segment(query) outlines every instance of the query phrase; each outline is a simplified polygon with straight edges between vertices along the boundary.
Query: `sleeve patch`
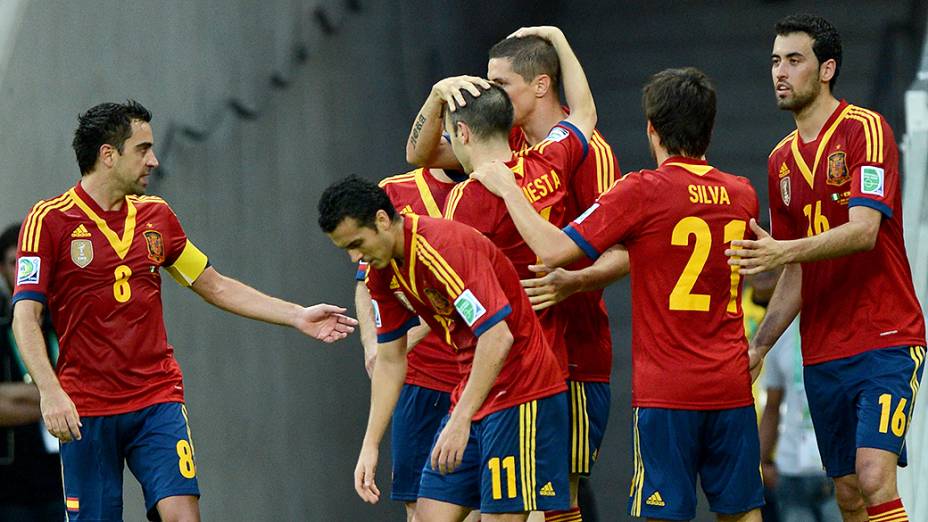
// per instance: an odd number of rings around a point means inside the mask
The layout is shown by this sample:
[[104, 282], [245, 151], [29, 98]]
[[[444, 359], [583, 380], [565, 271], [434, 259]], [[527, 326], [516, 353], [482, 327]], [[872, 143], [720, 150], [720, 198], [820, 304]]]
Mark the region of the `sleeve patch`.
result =
[[590, 207], [573, 221], [577, 224], [581, 224], [588, 217], [598, 208], [600, 207], [600, 203], [594, 203]]
[[875, 195], [880, 197], [884, 197], [884, 169], [873, 166], [863, 166], [861, 169], [861, 194]]
[[554, 127], [549, 133], [545, 140], [555, 142], [559, 142], [568, 137], [570, 133], [565, 129], [561, 127]]
[[372, 299], [371, 301], [374, 318], [375, 325], [378, 329], [382, 327], [382, 321], [378, 303], [377, 301]]
[[41, 259], [38, 257], [22, 257], [18, 260], [17, 285], [39, 284], [40, 278], [40, 271]]
[[454, 305], [460, 315], [469, 327], [473, 326], [479, 318], [483, 316], [486, 312], [485, 308], [468, 288], [454, 301]]

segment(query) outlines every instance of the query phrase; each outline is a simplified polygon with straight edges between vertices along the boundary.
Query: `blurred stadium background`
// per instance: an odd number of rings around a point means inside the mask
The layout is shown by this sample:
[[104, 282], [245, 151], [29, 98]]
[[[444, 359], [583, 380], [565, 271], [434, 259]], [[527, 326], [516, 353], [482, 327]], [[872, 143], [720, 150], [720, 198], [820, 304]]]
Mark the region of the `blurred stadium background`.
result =
[[[453, 73], [485, 74], [487, 48], [521, 25], [553, 24], [562, 27], [587, 71], [599, 111], [599, 127], [616, 152], [623, 172], [651, 166], [640, 107], [640, 87], [649, 75], [669, 66], [696, 65], [715, 79], [720, 107], [709, 161], [752, 180], [765, 203], [766, 157], [771, 147], [794, 126], [789, 114], [775, 108], [768, 65], [775, 21], [784, 15], [813, 8], [834, 23], [844, 39], [844, 63], [835, 94], [886, 115], [904, 146], [907, 240], [922, 304], [928, 302], [928, 181], [928, 48], [922, 50], [926, 23], [926, 2], [907, 0], [852, 0], [814, 5], [799, 1], [719, 0], [698, 3], [666, 0], [605, 3], [582, 0], [495, 1], [359, 0], [193, 0], [126, 1], [0, 0], [0, 226], [23, 218], [35, 200], [60, 193], [80, 179], [70, 144], [77, 113], [99, 102], [135, 98], [153, 110], [156, 150], [162, 165], [149, 191], [170, 200], [188, 233], [224, 273], [240, 278], [267, 292], [306, 304], [325, 301], [351, 306], [353, 265], [317, 229], [315, 208], [318, 195], [332, 181], [354, 172], [372, 180], [407, 170], [403, 149], [412, 118], [434, 82]], [[353, 492], [352, 474], [367, 414], [369, 386], [357, 337], [330, 347], [308, 341], [296, 333], [235, 318], [198, 302], [193, 293], [165, 284], [166, 324], [184, 373], [198, 461], [204, 520], [402, 520], [402, 505], [387, 501], [373, 507], [362, 503]], [[629, 363], [630, 315], [628, 283], [623, 281], [607, 291], [615, 339], [613, 410], [603, 452], [592, 479], [603, 520], [623, 520], [631, 468]], [[910, 438], [911, 468], [902, 478], [903, 496], [915, 520], [928, 520], [928, 430], [922, 398]], [[141, 491], [127, 474], [125, 519], [144, 520]], [[383, 446], [379, 478], [381, 489], [389, 489], [389, 447]], [[713, 519], [703, 510], [698, 520]]]

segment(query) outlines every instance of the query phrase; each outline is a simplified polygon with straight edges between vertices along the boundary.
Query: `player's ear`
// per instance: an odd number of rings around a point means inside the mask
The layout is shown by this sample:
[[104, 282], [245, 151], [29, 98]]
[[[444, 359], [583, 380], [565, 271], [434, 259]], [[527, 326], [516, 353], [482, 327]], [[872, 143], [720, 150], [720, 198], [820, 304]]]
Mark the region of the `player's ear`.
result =
[[470, 142], [471, 136], [470, 130], [465, 122], [457, 122], [455, 131], [456, 135], [462, 144], [466, 144]]
[[539, 74], [533, 81], [533, 85], [534, 95], [538, 98], [542, 98], [548, 93], [551, 88], [552, 83], [550, 77], [546, 74]]
[[819, 65], [819, 77], [821, 82], [825, 83], [829, 83], [833, 79], [837, 66], [835, 59], [830, 59]]
[[113, 145], [104, 143], [100, 147], [98, 151], [98, 158], [106, 168], [111, 168], [115, 162], [118, 151]]
[[380, 208], [375, 215], [375, 219], [376, 231], [381, 232], [389, 229], [392, 221], [386, 211]]

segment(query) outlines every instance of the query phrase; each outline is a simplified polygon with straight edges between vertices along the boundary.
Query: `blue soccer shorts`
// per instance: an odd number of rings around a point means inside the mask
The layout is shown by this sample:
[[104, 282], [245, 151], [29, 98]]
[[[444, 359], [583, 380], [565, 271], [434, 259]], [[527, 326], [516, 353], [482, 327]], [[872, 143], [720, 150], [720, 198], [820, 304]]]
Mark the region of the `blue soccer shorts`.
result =
[[690, 520], [695, 517], [697, 498], [696, 493], [697, 475], [713, 512], [729, 515], [747, 512], [764, 505], [763, 487], [760, 469], [760, 454], [756, 414], [753, 405], [734, 409], [700, 411], [653, 408], [635, 408], [634, 413], [634, 472], [628, 503], [628, 512], [633, 516], [671, 520]]
[[108, 416], [82, 417], [81, 440], [61, 444], [61, 454], [68, 521], [75, 522], [83, 520], [102, 521], [121, 521], [123, 504], [123, 471], [125, 462], [141, 485], [149, 520], [160, 520], [156, 508], [158, 501], [169, 496], [186, 495], [199, 496], [193, 445], [187, 420], [186, 407], [180, 403], [161, 403], [128, 413]]
[[429, 462], [431, 448], [437, 431], [450, 408], [450, 393], [438, 391], [406, 383], [403, 387], [392, 418], [391, 444], [393, 465], [391, 499], [396, 501], [415, 502], [418, 496], [422, 470]]
[[909, 425], [922, 372], [926, 351], [923, 345], [877, 349], [849, 357], [804, 367], [804, 377], [810, 412], [823, 464], [829, 477], [838, 477], [855, 473], [856, 452], [857, 448], [875, 448], [897, 453], [899, 466], [906, 466], [905, 434]]
[[589, 476], [592, 468], [599, 455], [602, 441], [608, 421], [611, 402], [611, 388], [609, 383], [598, 382], [568, 381], [569, 391], [570, 453], [570, 473]]
[[[524, 403], [489, 415], [471, 425], [470, 437], [460, 466], [451, 473], [442, 475], [427, 462], [423, 470], [419, 493], [421, 498], [433, 499], [475, 509], [485, 513], [516, 513], [532, 511], [567, 510], [570, 502], [568, 471], [568, 412], [566, 391], [556, 395]], [[449, 417], [442, 420], [437, 438]]]

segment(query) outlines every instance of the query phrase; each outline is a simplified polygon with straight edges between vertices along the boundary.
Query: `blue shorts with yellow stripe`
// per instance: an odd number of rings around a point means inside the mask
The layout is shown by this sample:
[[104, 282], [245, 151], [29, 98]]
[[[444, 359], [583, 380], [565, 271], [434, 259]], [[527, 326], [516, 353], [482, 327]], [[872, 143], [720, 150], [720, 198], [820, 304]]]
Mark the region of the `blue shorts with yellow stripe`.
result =
[[193, 446], [184, 405], [180, 403], [160, 403], [129, 413], [108, 416], [82, 417], [81, 439], [61, 444], [60, 449], [68, 520], [74, 522], [83, 520], [102, 521], [121, 521], [123, 504], [123, 471], [125, 463], [141, 485], [149, 520], [160, 520], [156, 507], [158, 501], [169, 496], [186, 495], [199, 496]]
[[696, 486], [698, 477], [713, 512], [730, 515], [747, 512], [764, 505], [757, 420], [755, 410], [752, 406], [720, 410], [680, 410], [657, 408], [635, 408], [634, 413], [634, 473], [628, 503], [628, 512], [633, 516], [669, 520], [692, 520], [696, 513]]
[[450, 393], [443, 392], [405, 383], [403, 387], [392, 418], [391, 444], [393, 465], [391, 499], [396, 501], [415, 502], [418, 497], [419, 487], [423, 467], [429, 463], [431, 447], [438, 429], [450, 408]]
[[611, 388], [609, 383], [600, 382], [568, 381], [569, 391], [570, 449], [570, 473], [589, 476], [592, 468], [599, 455], [602, 441], [608, 421], [611, 402]]
[[[568, 449], [568, 417], [567, 394], [563, 392], [556, 395], [524, 403], [489, 415], [471, 425], [470, 437], [460, 466], [451, 473], [443, 475], [431, 468], [430, 462], [424, 466], [419, 492], [420, 498], [427, 498], [479, 510], [485, 513], [516, 513], [530, 511], [567, 510], [570, 502], [567, 455]], [[439, 429], [440, 433], [449, 417], [445, 417]]]
[[907, 464], [905, 438], [922, 374], [926, 348], [922, 346], [877, 349], [849, 357], [804, 367], [804, 376], [810, 411], [823, 464], [829, 477], [838, 477], [855, 473], [856, 452], [857, 448], [877, 448], [898, 454], [900, 467]]

